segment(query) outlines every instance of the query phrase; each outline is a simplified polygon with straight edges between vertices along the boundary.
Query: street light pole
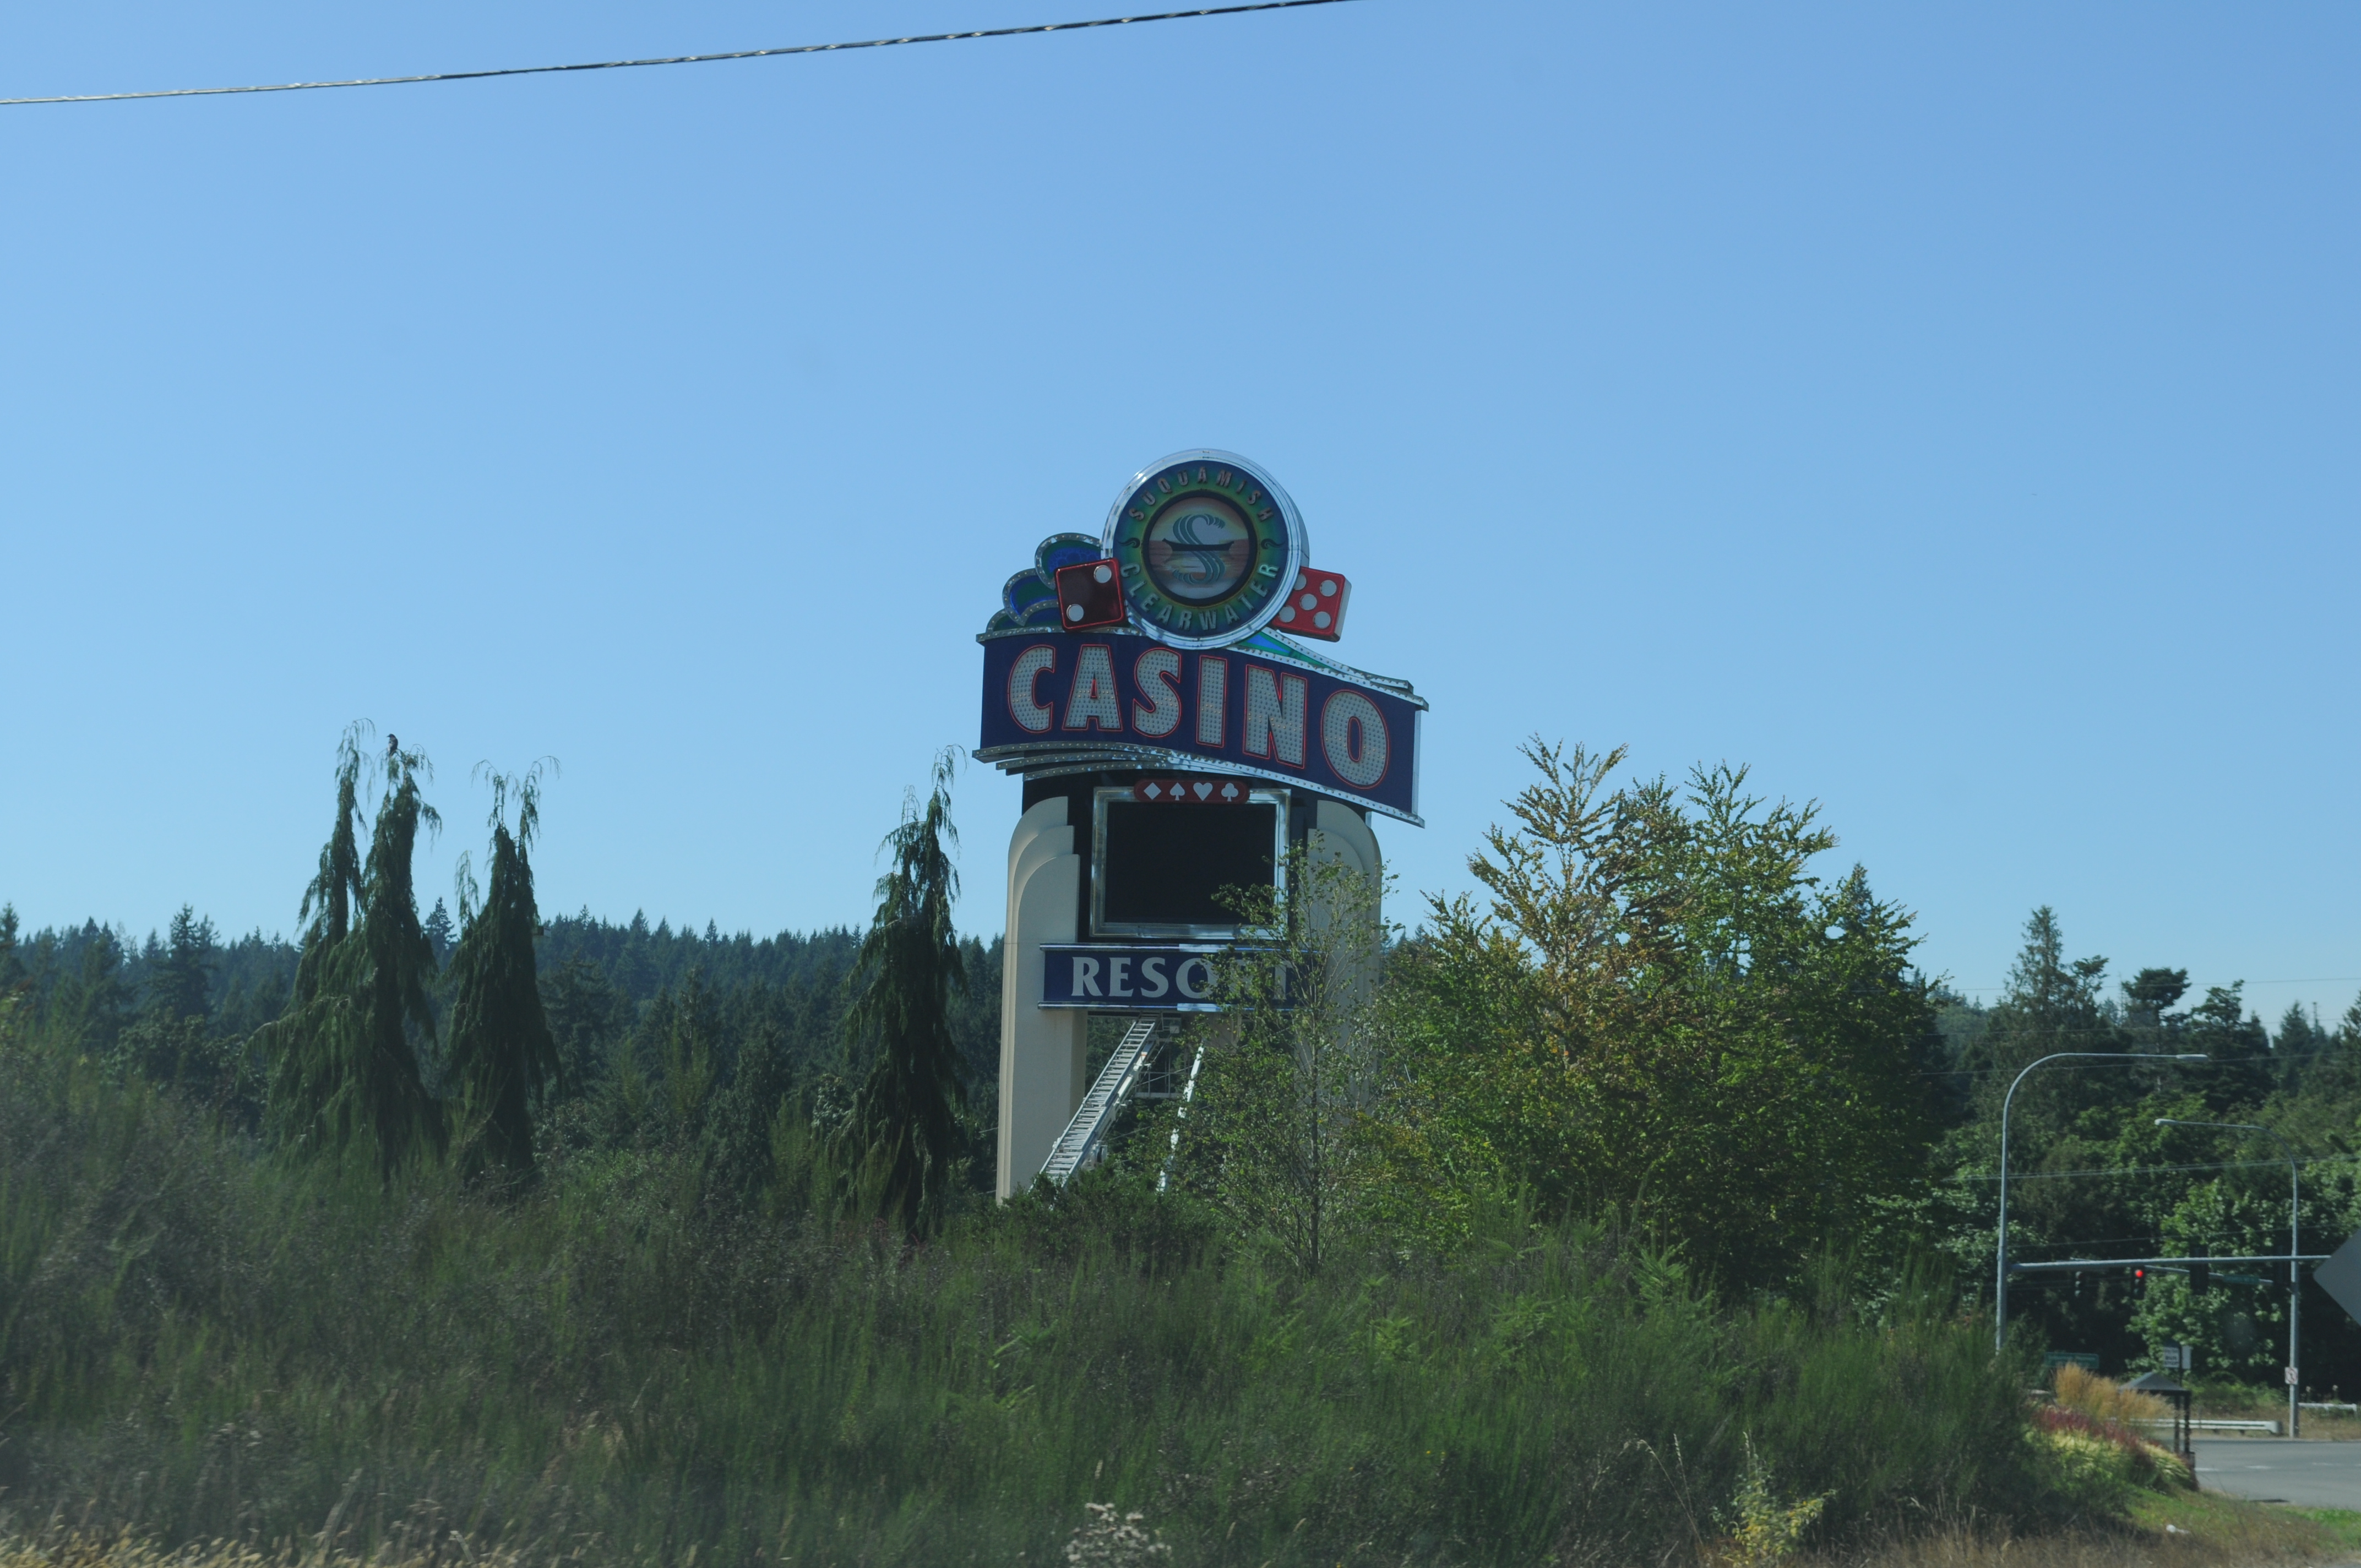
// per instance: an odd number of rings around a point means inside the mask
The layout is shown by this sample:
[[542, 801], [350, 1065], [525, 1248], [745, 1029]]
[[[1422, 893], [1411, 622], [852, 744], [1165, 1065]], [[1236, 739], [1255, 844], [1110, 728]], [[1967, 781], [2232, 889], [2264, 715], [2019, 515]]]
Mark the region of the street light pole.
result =
[[2256, 1124], [2207, 1122], [2161, 1117], [2155, 1119], [2155, 1125], [2247, 1131], [2265, 1134], [2277, 1143], [2290, 1165], [2290, 1325], [2287, 1370], [2289, 1411], [2288, 1436], [2292, 1441], [2298, 1434], [2300, 1420], [2300, 1371], [2299, 1350], [2301, 1277], [2297, 1255], [2300, 1252], [2300, 1165], [2290, 1146], [2274, 1129]]
[[2047, 1063], [2063, 1059], [2092, 1059], [2131, 1064], [2165, 1060], [2199, 1061], [2210, 1059], [2204, 1053], [2187, 1053], [2169, 1056], [2120, 1052], [2056, 1052], [2032, 1061], [2016, 1075], [2004, 1099], [1999, 1162], [1999, 1212], [1996, 1236], [1995, 1353], [2004, 1348], [2007, 1305], [2006, 1291], [2009, 1267], [2007, 1259], [2008, 1129], [2014, 1094], [2028, 1074]]

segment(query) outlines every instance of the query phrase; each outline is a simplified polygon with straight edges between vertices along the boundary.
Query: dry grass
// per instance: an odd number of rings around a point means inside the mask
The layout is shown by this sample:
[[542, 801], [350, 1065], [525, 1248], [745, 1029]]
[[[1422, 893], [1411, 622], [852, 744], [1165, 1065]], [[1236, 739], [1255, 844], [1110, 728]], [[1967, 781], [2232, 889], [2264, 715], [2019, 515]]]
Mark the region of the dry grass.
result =
[[2138, 1421], [2168, 1419], [2172, 1409], [2162, 1398], [2127, 1388], [2114, 1381], [2088, 1371], [2078, 1365], [2070, 1363], [2059, 1366], [2054, 1384], [2058, 1403], [2101, 1420], [2128, 1426]]
[[1956, 1530], [1874, 1543], [1850, 1552], [1799, 1560], [1795, 1568], [2296, 1568], [2300, 1565], [2353, 1562], [2361, 1557], [2353, 1535], [2361, 1517], [2345, 1515], [2340, 1525], [2323, 1522], [2318, 1515], [2241, 1501], [2216, 1493], [2142, 1498], [2134, 1522], [2114, 1529], [2086, 1529], [2028, 1536]]

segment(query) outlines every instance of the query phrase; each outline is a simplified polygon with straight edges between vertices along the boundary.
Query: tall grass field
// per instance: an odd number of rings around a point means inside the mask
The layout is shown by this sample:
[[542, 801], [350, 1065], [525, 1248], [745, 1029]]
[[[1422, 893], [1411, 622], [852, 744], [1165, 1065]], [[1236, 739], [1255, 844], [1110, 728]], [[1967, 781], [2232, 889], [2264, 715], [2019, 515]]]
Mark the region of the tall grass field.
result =
[[155, 1541], [318, 1542], [348, 1553], [450, 1543], [544, 1560], [836, 1563], [1062, 1563], [1080, 1526], [1134, 1514], [1134, 1555], [1176, 1564], [1631, 1563], [1681, 1559], [1741, 1535], [1740, 1508], [1805, 1510], [1822, 1545], [2056, 1517], [2023, 1412], [2026, 1374], [1933, 1297], [1863, 1318], [1817, 1297], [1708, 1296], [1674, 1260], [1592, 1227], [1539, 1231], [1503, 1217], [1468, 1254], [1447, 1263], [1397, 1254], [1342, 1261], [1312, 1277], [1217, 1240], [1185, 1204], [1115, 1179], [961, 1218], [927, 1245], [713, 1198], [692, 1155], [620, 1154], [556, 1162], [531, 1193], [494, 1201], [431, 1172], [386, 1188], [369, 1168], [286, 1164], [162, 1091], [22, 1046], [0, 1057], [0, 1501], [16, 1532], [79, 1528]]

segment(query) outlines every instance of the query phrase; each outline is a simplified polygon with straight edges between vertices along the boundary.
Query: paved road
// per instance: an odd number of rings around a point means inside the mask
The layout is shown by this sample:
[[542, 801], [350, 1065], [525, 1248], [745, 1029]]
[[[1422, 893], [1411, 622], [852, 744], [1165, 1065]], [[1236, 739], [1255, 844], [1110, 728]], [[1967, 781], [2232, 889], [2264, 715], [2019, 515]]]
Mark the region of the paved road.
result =
[[2273, 1499], [2301, 1506], [2361, 1510], [2361, 1442], [2325, 1442], [2304, 1440], [2200, 1438], [2194, 1442], [2199, 1486], [2257, 1499]]

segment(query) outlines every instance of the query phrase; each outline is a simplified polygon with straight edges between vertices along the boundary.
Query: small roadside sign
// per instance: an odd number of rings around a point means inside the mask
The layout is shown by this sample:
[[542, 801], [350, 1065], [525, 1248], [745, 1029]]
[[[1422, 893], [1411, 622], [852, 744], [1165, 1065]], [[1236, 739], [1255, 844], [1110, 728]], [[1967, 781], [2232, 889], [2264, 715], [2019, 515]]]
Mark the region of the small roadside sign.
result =
[[2291, 1388], [2297, 1386], [2299, 1378], [2299, 1372], [2297, 1367], [2291, 1365], [2284, 1368], [2284, 1380], [2287, 1386]]
[[2361, 1232], [2356, 1232], [2329, 1258], [2315, 1268], [2311, 1277], [2357, 1321], [2361, 1321]]

